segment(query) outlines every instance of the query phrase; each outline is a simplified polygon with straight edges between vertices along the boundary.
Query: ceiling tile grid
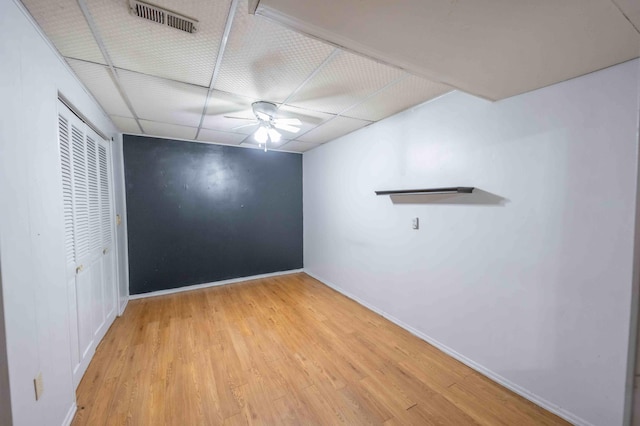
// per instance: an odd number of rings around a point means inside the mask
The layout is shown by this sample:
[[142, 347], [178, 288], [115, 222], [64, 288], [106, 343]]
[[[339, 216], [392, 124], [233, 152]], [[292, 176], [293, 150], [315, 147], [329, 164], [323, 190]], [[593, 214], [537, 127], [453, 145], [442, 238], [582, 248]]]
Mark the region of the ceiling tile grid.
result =
[[296, 138], [298, 141], [319, 144], [327, 142], [371, 124], [372, 122], [348, 117], [338, 116], [317, 127], [309, 132]]
[[[257, 101], [269, 101], [278, 104], [277, 118], [298, 118], [301, 122], [299, 133], [280, 130], [282, 141], [272, 149], [303, 152], [393, 114], [447, 92], [451, 88], [407, 74], [399, 69], [340, 49], [288, 29], [260, 16], [249, 15], [244, 3], [240, 0], [235, 10], [231, 10], [231, 0], [151, 0], [156, 5], [199, 20], [196, 33], [190, 34], [134, 16], [129, 12], [129, 0], [25, 0], [26, 5], [87, 88], [97, 99], [121, 131], [233, 145], [257, 143], [251, 135], [257, 128], [251, 105]], [[107, 66], [86, 20], [79, 7], [79, 3], [88, 5], [95, 30], [115, 68], [115, 78]], [[209, 88], [221, 41], [230, 12], [234, 13], [223, 55], [217, 62], [219, 66], [213, 88]], [[140, 118], [141, 131], [134, 117]]]
[[276, 103], [282, 103], [333, 51], [333, 47], [282, 27], [263, 18], [248, 14], [244, 3], [240, 2], [236, 12], [222, 61], [220, 72], [214, 85], [216, 89]]
[[36, 21], [63, 56], [75, 58], [98, 63], [105, 63], [103, 56], [76, 1], [64, 0], [23, 0], [24, 4]]
[[432, 0], [404, 0], [400, 2], [381, 0], [334, 0], [312, 1], [286, 0], [260, 0], [255, 12], [304, 33], [397, 66], [411, 72], [491, 100], [497, 100], [524, 93], [636, 58], [640, 51], [640, 36], [631, 22], [640, 20], [639, 0], [614, 0], [618, 7], [610, 0], [567, 0], [507, 1], [485, 0], [454, 1]]
[[327, 64], [303, 87], [296, 94], [287, 104], [295, 106], [330, 113], [337, 114], [357, 103], [378, 90], [379, 90], [405, 74], [400, 70], [357, 55], [342, 51]]
[[202, 87], [119, 69], [117, 72], [123, 88], [127, 94], [136, 113], [142, 119], [198, 128], [208, 89]]
[[195, 140], [197, 128], [165, 123], [146, 120], [140, 120], [142, 126], [145, 134], [157, 136], [168, 137], [182, 139]]
[[209, 86], [231, 2], [227, 0], [204, 1], [200, 0], [152, 0], [153, 4], [198, 20], [197, 33], [188, 33], [135, 16], [130, 13], [128, 1], [81, 0], [86, 2], [111, 59], [116, 67], [203, 86]]
[[78, 60], [66, 59], [76, 74], [97, 100], [98, 98], [101, 105], [107, 114], [133, 118], [133, 116], [123, 99], [111, 76], [111, 72], [106, 66]]
[[378, 121], [389, 116], [400, 112], [425, 101], [432, 99], [453, 90], [451, 87], [441, 84], [432, 82], [422, 78], [407, 74], [405, 77], [354, 107], [349, 109], [344, 112], [345, 116], [373, 121]]

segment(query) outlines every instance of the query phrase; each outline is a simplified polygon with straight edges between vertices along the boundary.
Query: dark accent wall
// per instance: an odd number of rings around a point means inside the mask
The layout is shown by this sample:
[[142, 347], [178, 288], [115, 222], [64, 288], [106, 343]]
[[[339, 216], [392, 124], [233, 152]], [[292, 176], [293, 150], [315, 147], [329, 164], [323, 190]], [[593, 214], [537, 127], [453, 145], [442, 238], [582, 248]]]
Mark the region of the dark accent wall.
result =
[[126, 192], [130, 281], [130, 295], [228, 279], [302, 268], [303, 259], [302, 162], [302, 155], [227, 146], [124, 135], [124, 160]]

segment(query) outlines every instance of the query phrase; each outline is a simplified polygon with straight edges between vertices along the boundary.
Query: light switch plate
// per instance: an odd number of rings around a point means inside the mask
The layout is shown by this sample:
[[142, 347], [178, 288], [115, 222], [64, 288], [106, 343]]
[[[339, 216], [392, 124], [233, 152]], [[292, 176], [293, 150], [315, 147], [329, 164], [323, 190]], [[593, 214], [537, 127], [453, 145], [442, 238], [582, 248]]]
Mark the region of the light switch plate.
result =
[[418, 230], [419, 228], [419, 218], [417, 217], [412, 220], [412, 227], [414, 230]]
[[42, 373], [39, 373], [37, 377], [34, 380], [35, 395], [36, 401], [40, 399], [41, 398], [44, 391], [44, 389]]

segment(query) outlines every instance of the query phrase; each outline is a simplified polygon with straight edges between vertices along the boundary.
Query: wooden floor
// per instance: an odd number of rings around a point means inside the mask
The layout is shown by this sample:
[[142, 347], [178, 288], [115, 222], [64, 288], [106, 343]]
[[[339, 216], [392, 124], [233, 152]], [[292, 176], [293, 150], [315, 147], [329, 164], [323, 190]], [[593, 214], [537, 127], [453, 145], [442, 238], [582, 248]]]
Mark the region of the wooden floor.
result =
[[402, 329], [304, 274], [295, 274], [165, 296], [131, 301], [122, 317], [117, 319], [100, 345], [78, 389], [78, 409], [73, 425], [180, 425], [261, 424], [332, 425], [336, 424], [441, 425], [547, 425], [568, 423], [489, 380]]

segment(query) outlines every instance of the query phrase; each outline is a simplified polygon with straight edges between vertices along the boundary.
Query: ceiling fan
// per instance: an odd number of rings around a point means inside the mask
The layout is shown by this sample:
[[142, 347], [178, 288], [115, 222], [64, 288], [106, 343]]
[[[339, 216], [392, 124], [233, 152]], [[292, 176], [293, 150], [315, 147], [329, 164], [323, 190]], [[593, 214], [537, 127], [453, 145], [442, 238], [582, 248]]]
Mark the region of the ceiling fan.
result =
[[278, 129], [293, 133], [297, 133], [301, 130], [298, 126], [302, 124], [300, 120], [296, 118], [277, 118], [278, 107], [273, 103], [262, 101], [252, 103], [252, 109], [256, 119], [250, 119], [242, 117], [225, 116], [225, 118], [248, 120], [253, 122], [232, 129], [235, 130], [250, 126], [259, 126], [253, 134], [254, 139], [258, 142], [260, 147], [264, 146], [265, 153], [267, 150], [267, 143], [270, 142], [273, 144], [278, 143], [281, 139], [281, 133], [275, 129]]

